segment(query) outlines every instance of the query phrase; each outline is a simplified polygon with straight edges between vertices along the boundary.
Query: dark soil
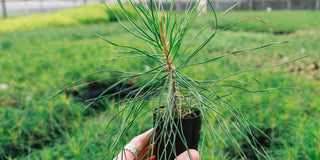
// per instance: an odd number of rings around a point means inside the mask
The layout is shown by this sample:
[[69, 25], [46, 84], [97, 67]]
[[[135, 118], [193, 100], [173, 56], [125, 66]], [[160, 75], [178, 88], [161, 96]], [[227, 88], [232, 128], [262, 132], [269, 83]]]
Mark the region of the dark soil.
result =
[[[97, 98], [105, 99], [105, 98], [109, 99], [113, 99], [119, 102], [120, 101], [124, 99], [132, 97], [138, 94], [137, 88], [134, 84], [128, 83], [121, 83], [111, 88], [110, 87], [112, 83], [108, 84], [93, 82], [95, 83], [91, 83], [85, 87], [80, 89], [75, 89], [68, 91], [67, 90], [67, 94], [73, 97], [76, 101], [88, 104]], [[90, 112], [90, 110], [100, 111], [104, 111], [107, 107], [107, 105], [103, 102], [105, 101], [98, 101], [89, 107], [89, 109], [85, 112]], [[141, 95], [145, 93], [145, 91], [139, 93], [139, 95]]]
[[[254, 137], [254, 139], [252, 136], [248, 135], [248, 137], [251, 141], [251, 142], [255, 141], [256, 143], [256, 149], [260, 151], [262, 153], [267, 150], [273, 145], [274, 146], [280, 146], [282, 145], [278, 143], [273, 141], [270, 138], [270, 137], [275, 136], [276, 132], [275, 129], [267, 128], [262, 128], [261, 131], [259, 131], [256, 129], [252, 129], [252, 130]], [[258, 153], [252, 149], [252, 148], [249, 142], [247, 142], [243, 137], [242, 140], [239, 144], [244, 154], [246, 160], [257, 160], [259, 159], [257, 156]], [[229, 157], [232, 158], [238, 157], [237, 158], [237, 159], [241, 159], [242, 158], [238, 155], [240, 154], [236, 152], [235, 149], [230, 147], [225, 150], [226, 153], [229, 153]], [[262, 130], [263, 133], [261, 133]]]
[[278, 35], [285, 35], [294, 33], [294, 31], [292, 30], [277, 30], [273, 31], [273, 34]]

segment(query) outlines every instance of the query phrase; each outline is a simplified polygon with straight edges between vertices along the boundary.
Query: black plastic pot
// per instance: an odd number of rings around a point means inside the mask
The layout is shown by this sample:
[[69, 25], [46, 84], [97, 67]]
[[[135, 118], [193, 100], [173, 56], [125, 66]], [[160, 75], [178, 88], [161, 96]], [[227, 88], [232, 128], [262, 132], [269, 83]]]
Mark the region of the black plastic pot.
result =
[[[196, 116], [191, 118], [174, 119], [175, 126], [169, 122], [167, 126], [163, 126], [164, 124], [164, 119], [159, 117], [159, 125], [155, 127], [155, 122], [157, 118], [157, 109], [154, 110], [154, 127], [156, 131], [155, 139], [155, 144], [156, 150], [155, 154], [157, 160], [175, 160], [176, 156], [180, 154], [188, 149], [195, 149], [197, 150], [200, 137], [201, 123], [201, 115], [199, 110], [195, 112]], [[165, 129], [167, 133], [166, 132], [166, 137], [160, 136], [162, 129]], [[186, 142], [186, 146], [184, 143], [182, 142]], [[183, 138], [180, 137], [185, 137]]]

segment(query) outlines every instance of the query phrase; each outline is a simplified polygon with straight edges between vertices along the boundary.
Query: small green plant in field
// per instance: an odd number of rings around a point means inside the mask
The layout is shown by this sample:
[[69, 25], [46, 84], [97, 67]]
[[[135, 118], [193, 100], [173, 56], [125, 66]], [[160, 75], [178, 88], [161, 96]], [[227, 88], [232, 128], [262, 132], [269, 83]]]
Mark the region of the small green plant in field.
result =
[[[142, 50], [148, 50], [149, 46], [131, 36], [117, 23], [98, 23], [96, 24], [86, 24], [4, 33], [0, 34], [0, 86], [8, 84], [8, 89], [4, 90], [0, 87], [0, 157], [6, 159], [32, 160], [41, 159], [103, 159], [104, 154], [103, 147], [109, 148], [116, 136], [111, 136], [110, 127], [105, 129], [105, 122], [116, 113], [118, 108], [113, 105], [114, 100], [107, 100], [106, 111], [99, 111], [93, 116], [88, 116], [78, 108], [85, 105], [80, 103], [65, 95], [53, 99], [51, 108], [46, 101], [55, 91], [89, 73], [99, 69], [110, 69], [110, 66], [117, 67], [123, 71], [138, 72], [148, 68], [141, 62], [129, 58], [118, 60], [122, 63], [107, 61], [102, 67], [103, 59], [113, 57], [119, 54], [108, 50], [101, 46], [113, 47], [96, 38], [95, 32], [101, 34], [114, 42], [132, 45]], [[320, 125], [319, 121], [320, 111], [319, 103], [320, 83], [319, 69], [308, 70], [310, 63], [314, 61], [319, 63], [318, 45], [320, 30], [311, 25], [320, 21], [312, 21], [313, 23], [299, 23], [293, 26], [298, 31], [289, 35], [276, 36], [267, 32], [247, 32], [245, 28], [237, 32], [231, 31], [219, 32], [193, 61], [200, 61], [244, 48], [249, 48], [262, 44], [267, 44], [273, 41], [290, 40], [289, 44], [275, 46], [238, 55], [230, 56], [215, 62], [186, 68], [182, 71], [197, 80], [215, 79], [244, 68], [256, 67], [285, 62], [289, 59], [302, 55], [301, 48], [305, 48], [306, 53], [312, 57], [291, 64], [269, 69], [249, 72], [262, 83], [258, 85], [250, 84], [248, 89], [271, 88], [282, 86], [291, 86], [302, 88], [302, 90], [275, 90], [267, 92], [251, 94], [240, 90], [232, 92], [239, 102], [241, 111], [247, 120], [262, 130], [270, 137], [270, 143], [265, 147], [271, 159], [279, 160], [288, 159], [318, 159], [320, 144]], [[239, 159], [238, 155], [234, 151], [231, 144], [213, 119], [215, 131], [226, 141], [226, 145], [217, 139], [212, 144], [206, 135], [203, 146], [201, 159], [219, 160], [224, 159]], [[295, 20], [290, 18], [284, 20], [281, 17], [294, 14], [296, 19], [310, 21], [305, 17], [311, 17], [317, 12], [305, 11], [284, 11], [270, 12], [275, 16], [281, 18], [279, 23], [264, 17], [269, 17], [260, 12], [241, 11], [228, 13], [221, 17], [218, 12], [219, 22], [232, 18], [232, 14], [242, 15], [239, 19], [256, 16], [275, 26], [281, 30], [287, 24], [294, 24]], [[125, 136], [122, 136], [117, 149], [112, 153], [116, 154], [133, 137], [146, 130], [152, 126], [151, 110], [155, 105], [145, 106], [142, 113], [143, 117], [138, 117]], [[212, 22], [207, 15], [212, 13], [202, 13], [188, 31], [185, 36], [185, 40], [190, 40], [203, 24]], [[252, 153], [243, 137], [239, 136], [234, 126], [230, 131], [245, 153]], [[111, 77], [109, 73], [95, 74], [84, 80], [103, 80]], [[189, 48], [193, 49], [201, 43], [203, 39], [195, 41]], [[225, 119], [230, 120], [232, 116], [225, 112]], [[202, 35], [209, 35], [213, 31], [209, 29]], [[247, 21], [249, 25], [260, 21]], [[255, 131], [255, 136], [264, 135]], [[118, 127], [118, 122], [110, 124]], [[57, 129], [64, 132], [51, 132]], [[239, 20], [235, 18], [230, 24]], [[132, 79], [136, 83], [140, 80]], [[117, 127], [112, 131], [119, 131]], [[218, 152], [211, 153], [213, 149]]]
[[[198, 140], [194, 144], [190, 144], [189, 139], [185, 136], [186, 132], [184, 120], [202, 118], [203, 127], [201, 131], [202, 139], [200, 143], [202, 148], [207, 139], [212, 145], [216, 141], [222, 141], [225, 145], [227, 141], [234, 147], [239, 157], [243, 158], [247, 157], [230, 131], [233, 127], [243, 138], [258, 158], [265, 158], [269, 156], [256, 139], [251, 129], [253, 128], [240, 111], [240, 107], [236, 99], [232, 94], [232, 90], [237, 89], [252, 92], [261, 92], [273, 89], [253, 90], [248, 89], [249, 84], [248, 79], [259, 82], [245, 72], [274, 67], [300, 59], [299, 58], [275, 65], [242, 70], [220, 77], [214, 80], [198, 80], [187, 75], [184, 71], [189, 67], [212, 63], [229, 56], [259, 49], [286, 42], [278, 42], [248, 49], [235, 51], [216, 57], [210, 57], [202, 61], [195, 61], [195, 57], [201, 54], [201, 50], [220, 32], [244, 21], [252, 19], [257, 19], [268, 25], [260, 18], [249, 18], [238, 21], [218, 31], [218, 19], [211, 2], [207, 1], [212, 10], [212, 20], [206, 25], [187, 43], [184, 38], [201, 11], [200, 1], [188, 3], [185, 11], [180, 13], [173, 11], [174, 1], [164, 5], [155, 3], [151, 0], [147, 3], [142, 1], [136, 2], [132, 1], [128, 2], [133, 8], [138, 18], [137, 22], [133, 19], [122, 2], [118, 1], [119, 8], [128, 21], [125, 25], [118, 14], [107, 4], [108, 9], [121, 24], [125, 30], [151, 48], [147, 50], [143, 50], [134, 46], [117, 44], [101, 36], [104, 41], [118, 49], [119, 54], [124, 56], [113, 60], [130, 59], [143, 62], [147, 69], [137, 73], [120, 70], [109, 70], [119, 74], [118, 81], [105, 90], [99, 97], [93, 100], [91, 104], [123, 92], [129, 92], [124, 100], [119, 103], [118, 113], [114, 120], [120, 120], [120, 124], [116, 126], [119, 130], [115, 135], [111, 151], [117, 146], [137, 119], [153, 112], [153, 122], [154, 131], [151, 136], [150, 146], [155, 143], [154, 147], [150, 147], [148, 151], [144, 156], [150, 158], [154, 152], [157, 159], [173, 159], [183, 151], [190, 148], [197, 149], [199, 137], [192, 137]], [[139, 82], [128, 88], [122, 86], [123, 90], [109, 95], [104, 94], [116, 86], [130, 83], [139, 77]], [[201, 119], [200, 124], [196, 124], [192, 132], [199, 136], [201, 125]], [[213, 26], [214, 30], [207, 37], [202, 34]], [[215, 123], [221, 128], [224, 133], [216, 133]], [[199, 45], [191, 47], [201, 37], [205, 37]], [[219, 134], [225, 134], [228, 139], [221, 139]], [[226, 113], [231, 114], [231, 119], [224, 118]]]

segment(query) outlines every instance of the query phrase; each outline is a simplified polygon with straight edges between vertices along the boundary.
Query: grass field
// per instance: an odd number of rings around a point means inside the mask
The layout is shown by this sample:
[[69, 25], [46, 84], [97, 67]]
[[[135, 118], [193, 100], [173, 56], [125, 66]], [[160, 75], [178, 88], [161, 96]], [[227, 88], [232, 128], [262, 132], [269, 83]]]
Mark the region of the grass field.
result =
[[[144, 70], [145, 66], [137, 60], [126, 59], [116, 63], [104, 60], [118, 56], [111, 47], [98, 38], [95, 34], [100, 34], [118, 43], [125, 44], [133, 44], [141, 48], [148, 48], [124, 31], [119, 24], [108, 20], [91, 21], [89, 13], [87, 19], [91, 22], [85, 21], [64, 25], [57, 25], [40, 22], [46, 16], [56, 17], [57, 13], [52, 15], [35, 15], [43, 18], [19, 17], [19, 21], [14, 19], [0, 20], [0, 159], [77, 159], [101, 159], [107, 155], [106, 151], [112, 143], [111, 130], [106, 129], [106, 123], [116, 112], [116, 100], [106, 100], [103, 106], [82, 111], [86, 104], [72, 97], [76, 90], [82, 94], [87, 86], [80, 86], [75, 90], [61, 94], [53, 99], [50, 98], [60, 90], [73, 82], [90, 73], [100, 70], [108, 69], [112, 66], [120, 69], [132, 71]], [[260, 22], [255, 20], [247, 21], [230, 30], [221, 32], [202, 51], [197, 60], [205, 59], [218, 56], [232, 51], [249, 48], [274, 42], [291, 41], [287, 44], [282, 44], [254, 51], [239, 55], [235, 55], [210, 64], [186, 68], [186, 73], [197, 79], [217, 79], [225, 75], [244, 69], [266, 66], [285, 62], [306, 55], [310, 57], [288, 64], [263, 70], [247, 72], [249, 76], [254, 76], [261, 84], [253, 83], [248, 87], [253, 90], [266, 88], [285, 87], [295, 87], [300, 89], [279, 89], [261, 93], [251, 93], [239, 91], [233, 91], [241, 105], [241, 110], [250, 122], [266, 133], [271, 139], [266, 138], [258, 131], [256, 137], [260, 140], [272, 159], [295, 159], [318, 160], [320, 156], [320, 98], [318, 98], [320, 91], [320, 52], [319, 48], [320, 34], [320, 20], [316, 18], [320, 16], [320, 11], [291, 11], [251, 12], [240, 12], [231, 12], [219, 17], [221, 28], [242, 19], [249, 17], [257, 17], [262, 18], [268, 23], [278, 28], [285, 34], [276, 34]], [[223, 145], [220, 140], [212, 144], [208, 142], [204, 144], [203, 159], [236, 159], [235, 153], [229, 144]], [[125, 144], [134, 136], [152, 127], [152, 114], [148, 117], [142, 118], [133, 125], [121, 144]], [[86, 77], [79, 84], [95, 82], [107, 84], [116, 80], [116, 73], [104, 71]], [[213, 20], [206, 14], [202, 14], [195, 25], [188, 32], [186, 39], [190, 39], [204, 22]], [[31, 26], [25, 29], [22, 24], [22, 29], [1, 30], [1, 28], [10, 28], [11, 24], [21, 22], [21, 20], [32, 21]], [[249, 157], [253, 157], [247, 148], [244, 139], [235, 132], [231, 131]], [[72, 11], [62, 11], [63, 15], [72, 15]], [[204, 35], [208, 35], [213, 30], [207, 30]], [[225, 135], [221, 134], [222, 139], [226, 139]], [[199, 37], [198, 44], [203, 39]], [[197, 44], [191, 44], [191, 49]], [[222, 131], [217, 127], [217, 133]], [[226, 115], [226, 119], [231, 118]]]

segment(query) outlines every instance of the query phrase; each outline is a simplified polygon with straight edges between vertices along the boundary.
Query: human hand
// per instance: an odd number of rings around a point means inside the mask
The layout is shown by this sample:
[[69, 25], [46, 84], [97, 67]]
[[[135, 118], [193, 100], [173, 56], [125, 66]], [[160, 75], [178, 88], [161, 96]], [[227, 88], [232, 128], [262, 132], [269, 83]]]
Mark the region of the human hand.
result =
[[[149, 143], [148, 142], [153, 131], [153, 129], [150, 129], [144, 133], [137, 136], [132, 139], [129, 144], [135, 146], [138, 151], [140, 151], [137, 156], [135, 154], [133, 150], [133, 152], [127, 149], [125, 149], [118, 154], [113, 160], [146, 160], [145, 156], [151, 146], [145, 145]], [[189, 154], [190, 153], [192, 160], [199, 160], [200, 158], [199, 152], [193, 149], [189, 149], [189, 153], [186, 151], [179, 155], [175, 160], [190, 160]], [[155, 160], [155, 155], [148, 159], [151, 160]]]

